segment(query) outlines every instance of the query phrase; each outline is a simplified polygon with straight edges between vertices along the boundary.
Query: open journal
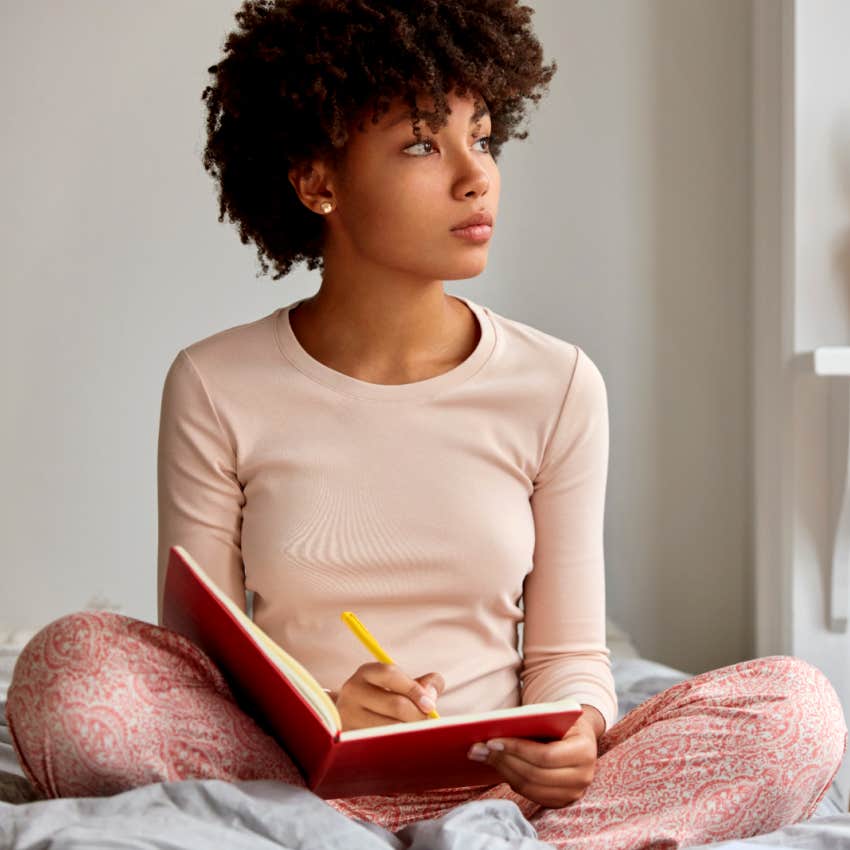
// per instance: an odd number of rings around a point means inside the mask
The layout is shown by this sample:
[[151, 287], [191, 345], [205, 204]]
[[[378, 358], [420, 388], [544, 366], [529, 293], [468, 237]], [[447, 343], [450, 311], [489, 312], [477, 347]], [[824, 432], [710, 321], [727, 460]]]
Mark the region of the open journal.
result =
[[473, 743], [501, 736], [549, 741], [561, 739], [582, 713], [580, 703], [569, 698], [558, 701], [349, 730], [344, 730], [335, 704], [312, 674], [276, 643], [221, 591], [181, 545], [170, 547], [163, 602], [163, 625], [189, 638], [204, 651], [223, 673], [239, 706], [282, 746], [299, 768], [310, 790], [325, 799], [460, 786], [491, 785], [504, 781], [502, 775], [490, 765], [468, 759], [466, 753]]

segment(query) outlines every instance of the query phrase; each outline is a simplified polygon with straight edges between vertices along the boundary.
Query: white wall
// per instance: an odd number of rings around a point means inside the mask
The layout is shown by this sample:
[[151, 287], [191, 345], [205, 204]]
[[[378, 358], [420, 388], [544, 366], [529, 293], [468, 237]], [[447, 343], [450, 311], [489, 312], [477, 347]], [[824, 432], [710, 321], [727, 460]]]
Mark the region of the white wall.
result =
[[[850, 7], [845, 0], [756, 0], [754, 21], [755, 53], [754, 285], [755, 289], [754, 367], [755, 507], [756, 650], [759, 655], [781, 653], [803, 657], [823, 670], [841, 697], [845, 715], [850, 718], [850, 632], [840, 623], [831, 624], [832, 580], [838, 510], [847, 480], [849, 404], [848, 377], [815, 375], [811, 352], [818, 347], [847, 346], [850, 329], [850, 62], [846, 35], [850, 28]], [[850, 760], [845, 758], [837, 780], [845, 806], [850, 779]], [[836, 590], [836, 622], [849, 601], [847, 585]], [[836, 562], [839, 570], [848, 567], [840, 549]]]
[[[797, 356], [820, 346], [846, 346], [850, 340], [850, 54], [847, 36], [850, 31], [850, 5], [843, 0], [819, 0], [815, 3], [795, 2], [795, 107], [794, 234], [790, 235], [794, 249], [793, 343]], [[850, 632], [830, 632], [826, 626], [837, 504], [830, 501], [833, 474], [843, 493], [848, 444], [846, 378], [816, 376], [798, 369], [794, 384], [794, 422], [796, 467], [792, 636], [792, 651], [819, 663], [845, 698], [846, 711], [850, 718]], [[834, 391], [844, 415], [833, 418], [830, 412], [830, 393]], [[840, 427], [835, 446], [830, 445], [830, 429]]]
[[[500, 225], [484, 275], [445, 286], [505, 314], [583, 346], [606, 377], [612, 421], [606, 524], [608, 610], [649, 657], [695, 673], [751, 656], [750, 401], [751, 8], [745, 0], [536, 0], [534, 23], [548, 60], [560, 63], [549, 96], [530, 115], [528, 140], [507, 144], [501, 159]], [[3, 97], [2, 218], [5, 300], [3, 318], [5, 489], [0, 627], [33, 627], [88, 604], [95, 594], [134, 617], [155, 620], [156, 446], [161, 383], [176, 350], [205, 335], [255, 318], [316, 289], [319, 273], [300, 270], [278, 282], [260, 278], [254, 248], [241, 245], [233, 225], [219, 225], [213, 183], [201, 167], [203, 116], [200, 95], [239, 3], [228, 0], [79, 1], [6, 5], [1, 22], [0, 91]]]

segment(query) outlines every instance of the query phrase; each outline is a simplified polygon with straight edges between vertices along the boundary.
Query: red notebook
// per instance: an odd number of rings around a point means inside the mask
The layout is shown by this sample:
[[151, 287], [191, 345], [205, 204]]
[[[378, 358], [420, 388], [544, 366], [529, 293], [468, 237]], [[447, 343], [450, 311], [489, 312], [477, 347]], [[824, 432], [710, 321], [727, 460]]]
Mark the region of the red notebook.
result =
[[500, 736], [548, 741], [561, 739], [582, 713], [581, 705], [573, 698], [471, 714], [452, 715], [345, 731], [333, 701], [310, 672], [279, 646], [224, 594], [182, 546], [171, 546], [164, 592], [163, 625], [191, 639], [213, 660], [225, 676], [239, 705], [266, 731], [279, 742], [299, 768], [310, 790], [325, 799], [460, 786], [493, 785], [505, 780], [491, 765], [467, 759], [467, 751], [473, 743]]

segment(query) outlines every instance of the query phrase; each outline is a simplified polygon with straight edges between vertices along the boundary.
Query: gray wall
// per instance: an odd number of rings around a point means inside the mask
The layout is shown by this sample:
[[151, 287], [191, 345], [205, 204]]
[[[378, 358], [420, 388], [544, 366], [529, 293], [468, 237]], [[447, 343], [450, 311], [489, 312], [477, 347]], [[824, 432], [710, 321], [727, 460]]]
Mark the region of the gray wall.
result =
[[[582, 346], [602, 370], [610, 395], [611, 445], [605, 537], [608, 615], [628, 631], [644, 655], [694, 673], [751, 657], [750, 420], [751, 5], [747, 0], [536, 0], [534, 22], [546, 59], [560, 63], [548, 96], [530, 113], [528, 140], [509, 143], [503, 153], [499, 225], [485, 273], [470, 281], [448, 281], [445, 288]], [[232, 0], [153, 0], [144, 4], [82, 0], [5, 5], [0, 23], [0, 91], [3, 97], [2, 220], [5, 301], [2, 313], [5, 474], [0, 629], [31, 628], [94, 602], [155, 621], [156, 445], [161, 384], [177, 349], [210, 333], [254, 319], [317, 289], [318, 273], [302, 269], [279, 282], [258, 278], [254, 246], [242, 246], [232, 225], [218, 223], [214, 186], [200, 164], [204, 115], [200, 95], [239, 3]]]

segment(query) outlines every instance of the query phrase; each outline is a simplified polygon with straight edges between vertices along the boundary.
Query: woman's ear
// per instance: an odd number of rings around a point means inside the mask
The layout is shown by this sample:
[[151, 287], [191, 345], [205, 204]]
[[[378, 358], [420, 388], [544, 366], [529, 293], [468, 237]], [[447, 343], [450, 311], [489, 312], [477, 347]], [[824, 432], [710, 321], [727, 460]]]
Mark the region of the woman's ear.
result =
[[327, 200], [329, 195], [328, 186], [324, 168], [310, 163], [293, 165], [288, 171], [288, 178], [298, 197], [305, 206], [312, 211], [317, 212], [322, 201]]

